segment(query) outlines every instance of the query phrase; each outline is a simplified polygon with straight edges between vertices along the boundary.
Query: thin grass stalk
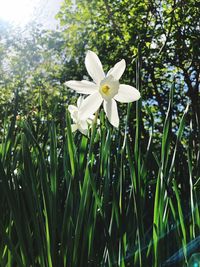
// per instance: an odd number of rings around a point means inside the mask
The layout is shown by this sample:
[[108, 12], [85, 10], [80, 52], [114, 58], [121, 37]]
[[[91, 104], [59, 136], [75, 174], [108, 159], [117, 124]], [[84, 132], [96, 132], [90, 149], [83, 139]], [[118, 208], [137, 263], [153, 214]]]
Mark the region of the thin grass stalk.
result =
[[169, 103], [167, 112], [163, 128], [162, 140], [161, 155], [161, 161], [159, 171], [157, 178], [154, 205], [153, 228], [153, 245], [154, 251], [153, 266], [158, 267], [160, 262], [162, 262], [162, 253], [161, 242], [160, 238], [162, 237], [166, 229], [167, 217], [162, 217], [166, 215], [165, 211], [167, 207], [167, 192], [165, 186], [168, 163], [170, 152], [170, 139], [171, 121], [173, 102], [173, 96], [174, 84], [173, 84], [170, 92]]

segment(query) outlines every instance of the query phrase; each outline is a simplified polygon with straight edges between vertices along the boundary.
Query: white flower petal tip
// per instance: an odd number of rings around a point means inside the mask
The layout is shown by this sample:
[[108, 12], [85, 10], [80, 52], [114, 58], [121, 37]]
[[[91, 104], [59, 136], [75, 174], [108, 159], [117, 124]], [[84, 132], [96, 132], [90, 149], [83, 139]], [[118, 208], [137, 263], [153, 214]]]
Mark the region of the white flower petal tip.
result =
[[109, 73], [108, 71], [107, 76], [111, 75], [115, 78], [113, 79], [119, 80], [123, 74], [125, 70], [126, 66], [126, 63], [124, 59], [122, 59], [122, 60], [115, 64], [115, 66], [109, 70]]
[[114, 99], [122, 103], [128, 103], [133, 102], [139, 100], [141, 96], [139, 91], [135, 88], [129, 85], [121, 84], [120, 83], [118, 94], [117, 93], [114, 97]]
[[104, 109], [107, 117], [109, 121], [114, 127], [118, 128], [119, 126], [119, 119], [117, 107], [116, 101], [113, 99], [112, 99], [108, 101], [104, 101], [103, 104]]
[[68, 108], [68, 110], [70, 113], [72, 120], [76, 122], [78, 117], [78, 108], [77, 107], [73, 105], [69, 105]]
[[77, 108], [80, 108], [82, 103], [84, 99], [82, 96], [80, 96], [77, 101]]
[[92, 79], [93, 79], [96, 84], [99, 84], [101, 80], [103, 80], [105, 77], [105, 73], [104, 73], [102, 65], [100, 60], [96, 54], [96, 53], [93, 52], [89, 50], [86, 55], [85, 61], [85, 65], [88, 73]]
[[68, 108], [69, 112], [72, 113], [78, 111], [77, 107], [73, 105], [69, 105]]
[[71, 127], [72, 133], [76, 131], [77, 129], [78, 131], [78, 127], [77, 124], [72, 124]]
[[83, 135], [87, 136], [88, 132], [88, 130], [84, 130], [80, 129], [79, 130]]

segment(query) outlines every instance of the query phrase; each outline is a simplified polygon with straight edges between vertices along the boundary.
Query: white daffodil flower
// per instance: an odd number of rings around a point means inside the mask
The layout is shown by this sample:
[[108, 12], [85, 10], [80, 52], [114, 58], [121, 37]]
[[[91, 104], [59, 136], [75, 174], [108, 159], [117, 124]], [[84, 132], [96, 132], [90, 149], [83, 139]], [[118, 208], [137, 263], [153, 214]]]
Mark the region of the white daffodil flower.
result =
[[83, 119], [80, 115], [81, 115], [80, 110], [83, 100], [82, 96], [81, 98], [80, 96], [77, 101], [77, 106], [73, 105], [69, 105], [68, 108], [69, 111], [72, 119], [74, 123], [71, 126], [72, 132], [76, 132], [74, 131], [79, 130], [82, 134], [87, 135], [88, 129], [88, 127], [92, 122], [94, 116], [89, 116], [91, 117], [87, 119]]
[[70, 88], [81, 94], [90, 94], [82, 103], [80, 109], [81, 118], [85, 119], [96, 112], [103, 102], [103, 107], [107, 117], [110, 122], [113, 126], [118, 127], [119, 125], [119, 119], [116, 101], [123, 103], [127, 103], [131, 102], [136, 101], [140, 98], [140, 94], [138, 90], [130, 85], [120, 84], [119, 80], [124, 72], [126, 65], [124, 58], [119, 62], [105, 75], [101, 62], [96, 54], [92, 51], [88, 51], [86, 55], [85, 61], [85, 65], [88, 73], [93, 80], [93, 83], [85, 80], [79, 81], [67, 81], [65, 84]]

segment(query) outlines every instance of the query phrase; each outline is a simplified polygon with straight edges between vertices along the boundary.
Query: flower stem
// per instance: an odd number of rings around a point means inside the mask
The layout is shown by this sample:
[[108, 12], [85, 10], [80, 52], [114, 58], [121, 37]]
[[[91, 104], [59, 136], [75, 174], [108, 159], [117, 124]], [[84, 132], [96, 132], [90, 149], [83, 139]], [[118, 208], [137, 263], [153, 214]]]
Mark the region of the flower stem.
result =
[[89, 150], [89, 158], [92, 152], [93, 145], [96, 132], [97, 118], [98, 120], [99, 109], [98, 109], [95, 114], [95, 117], [92, 124], [91, 135], [90, 145]]

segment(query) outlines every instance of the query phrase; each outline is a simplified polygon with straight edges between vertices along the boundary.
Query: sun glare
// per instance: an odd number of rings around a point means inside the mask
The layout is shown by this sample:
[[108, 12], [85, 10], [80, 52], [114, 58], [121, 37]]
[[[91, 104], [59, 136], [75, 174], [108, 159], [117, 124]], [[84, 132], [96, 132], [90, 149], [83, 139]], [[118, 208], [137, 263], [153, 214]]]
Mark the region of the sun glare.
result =
[[38, 3], [38, 0], [0, 0], [0, 19], [16, 24], [24, 24], [28, 22], [31, 18], [32, 16], [37, 3]]

